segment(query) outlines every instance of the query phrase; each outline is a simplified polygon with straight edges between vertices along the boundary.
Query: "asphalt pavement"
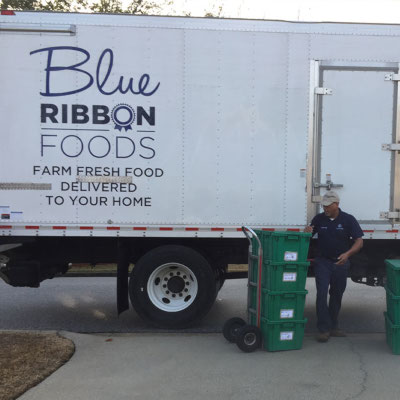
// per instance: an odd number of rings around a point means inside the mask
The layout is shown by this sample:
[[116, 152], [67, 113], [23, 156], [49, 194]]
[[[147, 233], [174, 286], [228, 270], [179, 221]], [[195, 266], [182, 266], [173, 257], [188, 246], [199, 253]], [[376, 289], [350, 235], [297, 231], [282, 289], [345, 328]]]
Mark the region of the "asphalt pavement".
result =
[[[84, 277], [86, 278], [57, 278], [42, 282], [41, 288], [12, 288], [0, 280], [0, 329], [23, 330], [60, 330], [81, 333], [130, 333], [158, 331], [140, 319], [132, 308], [118, 317], [116, 309], [116, 278]], [[348, 286], [344, 296], [341, 317], [342, 328], [351, 333], [380, 333], [385, 331], [383, 313], [386, 308], [384, 288], [361, 285], [348, 280]], [[236, 316], [246, 319], [247, 279], [227, 280], [218, 295], [214, 306], [204, 319], [186, 332], [195, 332], [211, 333], [220, 332], [225, 321]], [[307, 319], [306, 332], [311, 333], [316, 332], [315, 309], [315, 284], [313, 278], [308, 278], [306, 287], [309, 292], [306, 298], [305, 315]]]

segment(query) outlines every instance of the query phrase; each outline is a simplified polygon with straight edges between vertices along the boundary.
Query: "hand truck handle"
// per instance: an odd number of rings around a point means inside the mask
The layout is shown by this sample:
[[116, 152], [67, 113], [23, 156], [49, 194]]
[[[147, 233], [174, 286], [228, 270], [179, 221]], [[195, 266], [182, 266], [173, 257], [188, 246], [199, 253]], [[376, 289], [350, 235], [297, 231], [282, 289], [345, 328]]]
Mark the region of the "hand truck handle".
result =
[[[242, 225], [242, 230], [249, 242], [249, 257], [248, 264], [250, 268], [253, 255], [252, 254], [252, 238], [254, 237], [258, 244], [257, 261], [258, 259], [258, 272], [257, 293], [257, 302], [256, 306], [257, 324], [258, 328], [260, 328], [261, 310], [261, 290], [262, 276], [262, 272], [263, 252], [261, 242], [256, 233], [250, 228]], [[250, 298], [248, 293], [247, 311], [248, 309], [248, 322], [249, 320], [249, 312]], [[250, 270], [248, 273], [248, 286], [250, 286]]]
[[[252, 237], [255, 237], [256, 241], [257, 240], [259, 247], [260, 248], [262, 252], [261, 242], [258, 237], [254, 230], [249, 227], [245, 226], [240, 227], [248, 240], [250, 244], [251, 247], [252, 243]], [[251, 235], [248, 234], [250, 233]]]

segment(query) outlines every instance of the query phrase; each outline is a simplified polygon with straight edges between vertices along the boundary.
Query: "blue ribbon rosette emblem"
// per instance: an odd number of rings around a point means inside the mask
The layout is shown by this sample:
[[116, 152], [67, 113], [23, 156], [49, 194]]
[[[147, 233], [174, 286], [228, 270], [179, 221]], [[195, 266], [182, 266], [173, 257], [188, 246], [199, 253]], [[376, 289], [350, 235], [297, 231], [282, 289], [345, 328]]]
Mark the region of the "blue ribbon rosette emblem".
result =
[[132, 130], [132, 124], [135, 120], [135, 113], [133, 109], [130, 105], [124, 104], [119, 104], [114, 107], [111, 113], [111, 117], [115, 125], [114, 128], [120, 131], [125, 128], [125, 131]]

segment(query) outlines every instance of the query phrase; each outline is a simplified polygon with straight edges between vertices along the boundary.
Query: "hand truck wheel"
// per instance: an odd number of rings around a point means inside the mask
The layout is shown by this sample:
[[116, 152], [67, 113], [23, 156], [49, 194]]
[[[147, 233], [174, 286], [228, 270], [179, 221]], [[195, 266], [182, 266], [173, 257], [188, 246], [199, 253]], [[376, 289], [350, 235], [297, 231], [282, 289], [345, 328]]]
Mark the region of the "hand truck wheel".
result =
[[236, 343], [240, 350], [244, 352], [252, 352], [261, 347], [262, 335], [261, 330], [257, 326], [251, 325], [245, 325], [237, 331], [236, 339]]
[[243, 319], [238, 317], [234, 317], [226, 321], [223, 327], [223, 335], [225, 339], [232, 343], [236, 343], [236, 337], [238, 329], [239, 329], [245, 325], [246, 325], [246, 323]]

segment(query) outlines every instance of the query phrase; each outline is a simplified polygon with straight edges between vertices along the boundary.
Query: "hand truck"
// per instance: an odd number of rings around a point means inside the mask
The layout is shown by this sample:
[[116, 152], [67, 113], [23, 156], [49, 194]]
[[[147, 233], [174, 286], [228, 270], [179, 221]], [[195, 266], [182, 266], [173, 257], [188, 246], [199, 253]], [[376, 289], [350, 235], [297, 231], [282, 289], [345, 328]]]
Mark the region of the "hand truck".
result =
[[[226, 321], [223, 327], [223, 336], [229, 341], [236, 344], [243, 352], [250, 352], [254, 351], [261, 346], [262, 339], [261, 324], [261, 291], [263, 266], [263, 251], [261, 242], [256, 233], [250, 228], [242, 225], [242, 230], [249, 242], [248, 261], [249, 268], [248, 273], [248, 285], [247, 308], [247, 324], [242, 318], [234, 317]], [[257, 291], [255, 308], [252, 307], [251, 300], [251, 288], [253, 288], [256, 287]], [[253, 261], [257, 261], [257, 274], [258, 278], [255, 282], [252, 273], [252, 267]], [[258, 247], [257, 255], [253, 255], [253, 245], [252, 241], [253, 237], [257, 241]], [[256, 319], [256, 325], [251, 325], [251, 315], [255, 315]]]

